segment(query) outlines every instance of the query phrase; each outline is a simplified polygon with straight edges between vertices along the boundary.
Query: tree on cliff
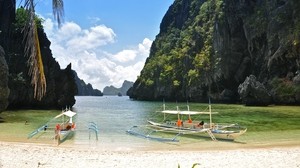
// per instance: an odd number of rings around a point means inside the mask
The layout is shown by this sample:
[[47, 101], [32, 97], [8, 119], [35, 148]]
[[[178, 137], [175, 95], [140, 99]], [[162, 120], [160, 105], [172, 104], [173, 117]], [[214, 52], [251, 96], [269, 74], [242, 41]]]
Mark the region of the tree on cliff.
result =
[[[24, 7], [29, 14], [29, 15], [26, 26], [24, 28], [24, 36], [26, 44], [25, 45], [25, 53], [28, 57], [29, 74], [31, 77], [31, 83], [34, 87], [34, 96], [37, 100], [41, 100], [44, 95], [45, 95], [46, 91], [46, 79], [44, 74], [44, 70], [42, 58], [40, 49], [38, 33], [37, 32], [37, 25], [35, 21], [35, 5], [34, 0], [25, 0], [24, 3]], [[61, 23], [63, 15], [63, 0], [53, 0], [52, 2], [53, 10], [53, 14], [58, 23], [59, 27]]]
[[[297, 82], [300, 77], [300, 52], [300, 0], [287, 0], [283, 1], [273, 0], [247, 1], [215, 0], [175, 0], [164, 16], [160, 25], [160, 31], [151, 45], [150, 53], [140, 74], [129, 93], [130, 98], [141, 100], [166, 100], [206, 102], [208, 95], [215, 102], [233, 103], [238, 102], [244, 97], [250, 95], [247, 99], [252, 98], [254, 93], [260, 93], [261, 89], [255, 88], [243, 96], [239, 95], [238, 88], [250, 75], [254, 75], [257, 82], [261, 83], [271, 96], [275, 103], [290, 104], [299, 104], [300, 100], [299, 84]], [[258, 96], [255, 101], [261, 103], [262, 96]], [[269, 102], [268, 95], [264, 101]]]

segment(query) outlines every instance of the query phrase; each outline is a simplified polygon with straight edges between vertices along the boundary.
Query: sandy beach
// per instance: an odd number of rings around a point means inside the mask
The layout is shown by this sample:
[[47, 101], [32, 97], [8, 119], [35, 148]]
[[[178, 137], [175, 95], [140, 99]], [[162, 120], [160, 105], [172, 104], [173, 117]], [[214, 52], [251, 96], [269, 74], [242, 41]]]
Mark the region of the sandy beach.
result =
[[243, 167], [247, 168], [274, 167], [284, 167], [295, 168], [300, 167], [300, 146], [260, 148], [252, 149], [217, 150], [203, 150], [199, 151], [183, 150], [148, 150], [144, 151], [142, 150], [134, 151], [128, 150], [120, 151], [98, 150], [94, 148], [77, 148], [70, 146], [66, 146], [64, 147], [46, 144], [25, 143], [17, 142], [0, 142], [0, 167], [7, 168], [23, 168], [46, 167], [50, 168], [57, 167], [87, 167], [91, 168], [102, 167], [140, 167], [173, 168], [178, 167], [178, 163], [183, 168], [187, 168], [192, 167], [193, 164], [198, 163], [197, 167]]

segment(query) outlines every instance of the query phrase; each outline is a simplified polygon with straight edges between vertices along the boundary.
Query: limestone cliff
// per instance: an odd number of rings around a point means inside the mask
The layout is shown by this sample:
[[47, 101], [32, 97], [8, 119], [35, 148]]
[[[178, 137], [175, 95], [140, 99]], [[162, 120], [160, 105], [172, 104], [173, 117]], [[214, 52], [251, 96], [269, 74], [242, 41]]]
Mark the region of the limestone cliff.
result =
[[96, 89], [94, 89], [92, 85], [90, 83], [86, 84], [82, 79], [80, 79], [75, 71], [73, 71], [74, 75], [75, 75], [75, 79], [78, 90], [78, 91], [77, 95], [80, 96], [103, 96], [103, 94], [100, 90]]
[[[152, 45], [150, 54], [142, 71], [131, 90], [130, 98], [145, 100], [158, 100], [165, 99], [183, 101], [187, 100], [207, 102], [208, 96], [218, 102], [238, 102], [243, 101], [238, 92], [238, 88], [248, 76], [253, 75], [264, 87], [271, 96], [269, 103], [284, 104], [300, 104], [300, 84], [294, 81], [299, 78], [297, 73], [300, 69], [300, 1], [296, 0], [239, 0], [235, 1], [227, 0], [175, 0], [166, 13], [160, 25], [160, 31]], [[255, 97], [247, 100], [253, 100], [255, 105]], [[247, 93], [250, 98], [252, 93]]]
[[75, 104], [75, 97], [74, 97], [77, 93], [77, 87], [75, 82], [75, 78], [70, 63], [65, 69], [61, 69], [59, 64], [55, 60], [52, 56], [50, 48], [50, 43], [42, 29], [39, 29], [39, 34], [41, 50], [44, 67], [44, 71], [46, 79], [47, 85], [47, 89], [46, 94], [41, 101], [37, 101], [33, 96], [33, 88], [30, 83], [31, 79], [28, 75], [28, 67], [26, 63], [28, 57], [24, 57], [24, 50], [23, 45], [14, 45], [17, 44], [22, 44], [22, 34], [19, 32], [12, 33], [11, 40], [10, 48], [7, 51], [6, 58], [9, 70], [9, 80], [8, 85], [10, 89], [9, 102], [8, 108], [37, 108], [41, 109], [55, 108], [60, 109], [67, 106], [70, 107]]
[[[15, 0], [0, 0], [0, 46], [2, 46], [5, 52], [5, 60], [8, 69], [7, 74], [1, 72], [1, 83], [3, 83], [3, 79], [8, 79], [7, 83], [10, 91], [7, 99], [6, 97], [6, 103], [8, 100], [8, 108], [13, 109], [23, 108], [56, 109], [60, 109], [67, 106], [70, 107], [75, 104], [75, 96], [77, 92], [77, 87], [75, 83], [73, 72], [71, 68], [71, 64], [64, 69], [61, 69], [59, 65], [53, 57], [50, 48], [50, 42], [47, 37], [42, 28], [39, 28], [38, 31], [43, 62], [45, 75], [47, 84], [47, 89], [45, 97], [40, 102], [33, 98], [33, 88], [30, 83], [30, 78], [28, 74], [27, 57], [24, 56], [24, 50], [23, 35], [20, 27], [18, 27], [14, 24], [16, 16], [15, 13]], [[0, 95], [6, 94], [7, 90], [0, 89]], [[0, 63], [0, 69], [5, 69], [5, 64]]]
[[8, 67], [4, 56], [5, 54], [3, 49], [0, 45], [0, 80], [0, 112], [4, 110], [5, 110], [8, 105], [9, 88], [8, 87]]

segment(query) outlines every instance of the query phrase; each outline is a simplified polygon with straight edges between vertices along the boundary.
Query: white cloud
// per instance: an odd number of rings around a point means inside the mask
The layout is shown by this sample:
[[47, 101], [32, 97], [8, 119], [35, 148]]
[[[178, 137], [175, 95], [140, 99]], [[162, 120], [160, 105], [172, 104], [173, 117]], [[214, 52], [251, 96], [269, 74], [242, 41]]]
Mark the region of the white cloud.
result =
[[138, 46], [139, 48], [139, 52], [143, 53], [145, 55], [149, 55], [149, 51], [152, 44], [152, 41], [150, 39], [146, 38], [145, 38], [142, 43], [143, 44], [139, 44]]
[[74, 35], [66, 42], [67, 47], [73, 50], [84, 49], [94, 49], [101, 46], [106, 45], [109, 43], [113, 43], [116, 36], [112, 29], [107, 27], [103, 25], [98, 25], [100, 26], [92, 27], [88, 30], [82, 30]]
[[106, 86], [112, 85], [116, 87], [120, 87], [124, 81], [124, 80], [135, 81], [143, 67], [146, 59], [148, 56], [152, 41], [146, 38], [139, 44], [132, 48], [118, 51], [114, 54], [101, 49], [102, 46], [105, 46], [116, 42], [116, 35], [112, 29], [104, 25], [97, 25], [88, 29], [83, 29], [77, 24], [73, 22], [65, 22], [60, 29], [55, 28], [55, 25], [51, 19], [45, 19], [44, 28], [51, 43], [51, 48], [54, 58], [58, 61], [62, 68], [64, 68], [70, 63], [72, 63], [72, 67], [77, 73], [79, 77], [87, 83], [91, 83], [93, 87], [102, 90]]
[[113, 56], [114, 60], [118, 61], [119, 62], [126, 62], [134, 60], [136, 57], [138, 52], [134, 50], [124, 50], [119, 52]]

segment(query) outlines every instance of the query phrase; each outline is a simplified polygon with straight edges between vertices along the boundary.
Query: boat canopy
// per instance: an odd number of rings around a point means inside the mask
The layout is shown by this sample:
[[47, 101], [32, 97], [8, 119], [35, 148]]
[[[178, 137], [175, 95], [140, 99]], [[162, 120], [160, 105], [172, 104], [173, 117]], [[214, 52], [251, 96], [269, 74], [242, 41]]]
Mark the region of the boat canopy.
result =
[[72, 111], [69, 110], [63, 113], [63, 114], [69, 117], [72, 117], [76, 115], [76, 113]]
[[161, 111], [162, 113], [169, 114], [177, 114], [188, 115], [192, 115], [207, 114], [217, 114], [217, 112], [206, 112], [192, 111], [184, 111], [170, 110], [165, 110]]
[[60, 117], [64, 115], [70, 117], [71, 118], [76, 115], [76, 113], [70, 110], [68, 110], [60, 114], [55, 117], [56, 118]]

